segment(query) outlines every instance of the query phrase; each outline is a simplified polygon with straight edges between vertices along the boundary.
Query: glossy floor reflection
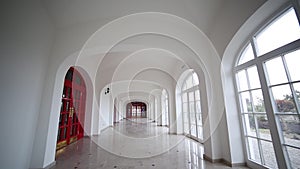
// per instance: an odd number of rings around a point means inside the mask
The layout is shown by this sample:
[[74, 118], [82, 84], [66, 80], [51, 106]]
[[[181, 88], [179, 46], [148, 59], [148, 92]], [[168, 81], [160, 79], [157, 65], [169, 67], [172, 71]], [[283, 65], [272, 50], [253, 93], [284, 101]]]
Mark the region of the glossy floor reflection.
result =
[[95, 136], [91, 137], [92, 141], [107, 151], [116, 155], [131, 158], [145, 158], [159, 155], [164, 153], [168, 151], [176, 146], [183, 141], [184, 137], [183, 135], [168, 135], [168, 128], [159, 126], [155, 123], [151, 122], [146, 119], [131, 119], [129, 120], [123, 120], [118, 123], [114, 127], [108, 128], [102, 132], [99, 136]]
[[[200, 169], [204, 168], [209, 169], [216, 169], [231, 168], [217, 162], [213, 164], [204, 160], [203, 159], [203, 145], [188, 138], [182, 136], [170, 135], [167, 134], [167, 128], [159, 127], [152, 123], [147, 124], [145, 123], [138, 124], [140, 123], [133, 124], [129, 121], [124, 121], [112, 128], [109, 128], [99, 136], [97, 137], [98, 141], [94, 141], [90, 138], [86, 137], [58, 151], [56, 157], [56, 165], [51, 168], [54, 169], [112, 169], [116, 168], [123, 169]], [[161, 147], [157, 145], [163, 144], [168, 145], [173, 140], [180, 141], [170, 149], [160, 154], [144, 157], [143, 155], [148, 153], [142, 152], [143, 151], [158, 152], [157, 150]], [[138, 142], [130, 143], [131, 139], [135, 138], [141, 142], [148, 138], [155, 138], [159, 136], [167, 138], [167, 143], [162, 142], [164, 139], [156, 141], [153, 139], [151, 144], [155, 145], [150, 148], [140, 147], [144, 145]], [[105, 136], [110, 139], [106, 139], [112, 141], [111, 145], [122, 149], [122, 151], [111, 152], [110, 150], [105, 149], [98, 145], [101, 141], [105, 140]], [[123, 152], [130, 149], [127, 149], [130, 148], [132, 153], [136, 150], [141, 151], [138, 153], [136, 158], [128, 158], [122, 154], [120, 155], [116, 154], [116, 152]], [[118, 137], [122, 134], [130, 139], [124, 140], [120, 139], [113, 139], [114, 137]], [[115, 135], [111, 133], [120, 133]], [[125, 148], [121, 146], [129, 146]], [[239, 167], [244, 169], [247, 167]]]

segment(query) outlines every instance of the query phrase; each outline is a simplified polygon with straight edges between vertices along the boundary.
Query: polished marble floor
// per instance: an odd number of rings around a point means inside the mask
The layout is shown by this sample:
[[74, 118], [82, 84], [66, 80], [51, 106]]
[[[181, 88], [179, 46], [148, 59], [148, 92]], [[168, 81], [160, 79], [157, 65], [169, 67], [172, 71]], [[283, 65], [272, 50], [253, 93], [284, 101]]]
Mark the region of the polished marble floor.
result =
[[[56, 157], [56, 165], [51, 168], [54, 169], [127, 169], [200, 169], [204, 168], [209, 169], [216, 169], [231, 168], [220, 163], [213, 163], [203, 160], [203, 145], [195, 141], [180, 135], [168, 135], [168, 127], [159, 127], [156, 124], [145, 119], [138, 119], [136, 120], [124, 120], [112, 127], [105, 129], [99, 136], [91, 137], [86, 137], [58, 151]], [[236, 168], [246, 169], [246, 167], [234, 167]]]

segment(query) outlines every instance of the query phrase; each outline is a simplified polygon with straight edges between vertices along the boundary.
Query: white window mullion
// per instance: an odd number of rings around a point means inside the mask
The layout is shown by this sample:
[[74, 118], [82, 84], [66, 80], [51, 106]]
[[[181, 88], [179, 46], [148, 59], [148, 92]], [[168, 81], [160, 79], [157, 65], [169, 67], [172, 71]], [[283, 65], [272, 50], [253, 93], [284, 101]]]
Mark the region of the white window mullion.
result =
[[277, 164], [279, 168], [290, 168], [288, 161], [285, 157], [288, 157], [287, 152], [283, 150], [285, 148], [282, 144], [283, 136], [282, 138], [281, 132], [278, 128], [279, 123], [274, 114], [274, 109], [276, 106], [272, 96], [271, 95], [271, 90], [270, 88], [269, 90], [266, 70], [263, 62], [262, 62], [257, 65], [257, 67], [259, 76], [261, 83], [262, 91], [264, 99], [266, 113], [268, 118], [268, 121], [270, 126], [272, 141], [277, 161]]
[[291, 76], [288, 70], [288, 67], [286, 61], [285, 56], [281, 56], [283, 64], [288, 80], [289, 84], [292, 94], [293, 98], [294, 98], [294, 102], [296, 107], [296, 111], [299, 112], [300, 112], [300, 109], [299, 104], [297, 100], [297, 96], [294, 88], [292, 82]]
[[298, 0], [290, 0], [292, 3], [295, 10], [296, 15], [298, 20], [299, 26], [300, 24], [300, 5]]
[[251, 44], [254, 56], [255, 60], [258, 56], [258, 53], [257, 48], [258, 50], [257, 45], [255, 39], [255, 37], [252, 37], [250, 42]]

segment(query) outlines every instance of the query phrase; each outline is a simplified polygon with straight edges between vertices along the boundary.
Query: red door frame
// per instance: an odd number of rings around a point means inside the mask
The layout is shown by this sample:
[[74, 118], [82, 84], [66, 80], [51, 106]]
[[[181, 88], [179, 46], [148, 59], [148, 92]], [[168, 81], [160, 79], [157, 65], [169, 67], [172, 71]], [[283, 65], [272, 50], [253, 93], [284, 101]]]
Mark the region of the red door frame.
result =
[[57, 140], [57, 150], [80, 139], [84, 136], [84, 130], [83, 130], [85, 114], [86, 89], [85, 83], [82, 77], [78, 71], [72, 66], [68, 71], [65, 77], [63, 94], [61, 101], [62, 102], [61, 107], [59, 124]]

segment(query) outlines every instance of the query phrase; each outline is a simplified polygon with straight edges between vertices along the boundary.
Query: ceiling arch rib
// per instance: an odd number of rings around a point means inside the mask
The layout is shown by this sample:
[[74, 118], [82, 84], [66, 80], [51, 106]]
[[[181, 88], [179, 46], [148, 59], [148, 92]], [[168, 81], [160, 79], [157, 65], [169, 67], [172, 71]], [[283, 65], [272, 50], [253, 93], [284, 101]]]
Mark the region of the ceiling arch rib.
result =
[[[156, 90], [161, 90], [162, 86], [158, 84], [150, 81], [142, 80], [136, 80], [132, 81], [124, 81], [112, 83], [107, 86], [111, 88], [111, 97], [114, 98], [118, 97], [121, 93], [140, 92], [146, 93], [150, 93]], [[104, 90], [105, 88], [101, 89]]]
[[128, 101], [132, 102], [131, 101], [135, 102], [133, 101], [145, 101], [149, 102], [156, 97], [154, 96], [156, 95], [152, 95], [154, 94], [139, 91], [136, 91], [132, 92], [120, 93], [117, 97], [117, 99], [124, 102]]
[[[78, 63], [85, 67], [94, 79], [96, 74], [95, 69], [98, 69], [99, 65], [101, 61], [108, 52], [117, 44], [123, 40], [129, 37], [134, 36], [139, 34], [150, 33], [163, 35], [177, 40], [189, 47], [192, 51], [196, 52], [199, 57], [193, 61], [201, 65], [201, 59], [199, 62], [199, 58], [204, 59], [207, 61], [211, 60], [213, 55], [213, 50], [211, 44], [206, 36], [196, 27], [188, 21], [173, 15], [153, 12], [146, 13], [135, 14], [123, 17], [116, 20], [108, 24], [100, 29], [88, 40], [83, 49], [78, 59]], [[92, 55], [93, 51], [95, 52], [97, 49], [99, 54]], [[197, 48], [204, 48], [198, 52]], [[122, 29], [120, 30], [120, 26]]]
[[[136, 69], [135, 65], [146, 68], [155, 68], [163, 70], [172, 76], [175, 80], [178, 79], [182, 72], [191, 67], [200, 67], [195, 60], [197, 57], [190, 49], [178, 41], [169, 37], [162, 35], [145, 33], [147, 34], [137, 35], [124, 40], [112, 48], [110, 52], [104, 57], [99, 67], [96, 79], [97, 86], [102, 86], [108, 83], [120, 80], [116, 77], [118, 76], [124, 79], [124, 78], [130, 74], [135, 74], [137, 70], [129, 70], [132, 69]], [[124, 68], [123, 64], [127, 64], [128, 65]], [[129, 71], [129, 74], [125, 73]], [[118, 72], [122, 74], [118, 74]]]

